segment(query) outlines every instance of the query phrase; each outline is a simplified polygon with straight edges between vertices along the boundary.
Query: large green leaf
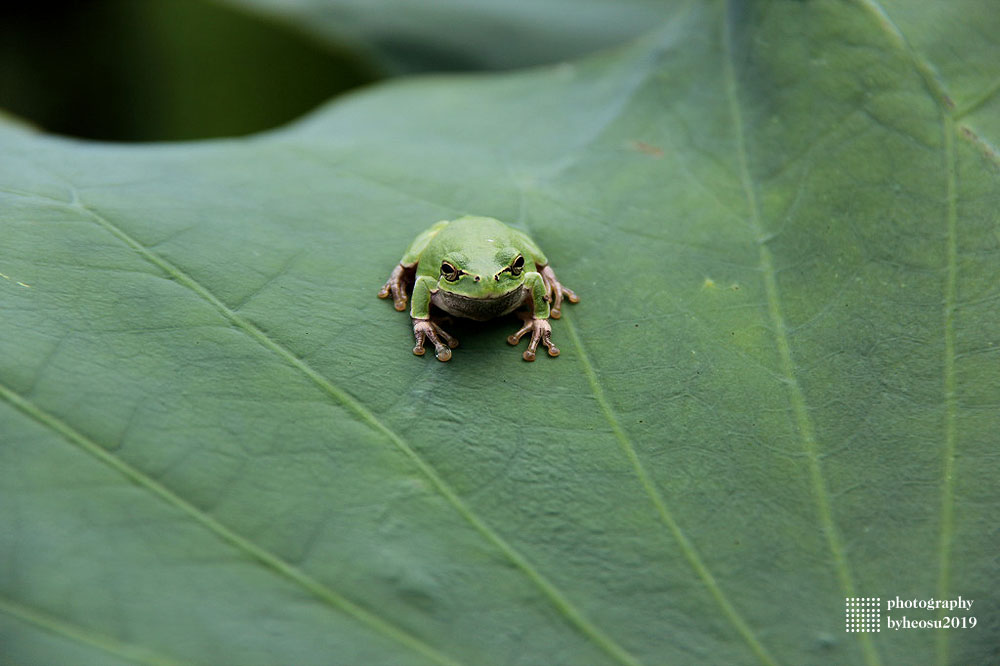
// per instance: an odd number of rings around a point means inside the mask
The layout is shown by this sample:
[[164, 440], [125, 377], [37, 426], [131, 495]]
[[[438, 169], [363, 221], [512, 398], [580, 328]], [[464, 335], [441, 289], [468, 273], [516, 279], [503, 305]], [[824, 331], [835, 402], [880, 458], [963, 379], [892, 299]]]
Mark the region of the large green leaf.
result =
[[[400, 81], [340, 101], [291, 128], [245, 140], [128, 147], [56, 139], [11, 126], [0, 131], [0, 654], [5, 663], [739, 663], [988, 663], [998, 657], [996, 432], [1000, 431], [997, 302], [1000, 295], [1000, 169], [996, 158], [1000, 19], [985, 0], [936, 5], [774, 1], [753, 3], [691, 3], [640, 44], [596, 59], [519, 74]], [[412, 356], [408, 319], [374, 295], [409, 240], [430, 222], [464, 213], [489, 214], [521, 225], [542, 244], [560, 277], [584, 299], [552, 326], [563, 356], [527, 364], [503, 342], [514, 322], [458, 329], [463, 343], [449, 364]], [[976, 629], [844, 632], [844, 597], [975, 599]], [[916, 609], [890, 615], [930, 620], [937, 612]]]

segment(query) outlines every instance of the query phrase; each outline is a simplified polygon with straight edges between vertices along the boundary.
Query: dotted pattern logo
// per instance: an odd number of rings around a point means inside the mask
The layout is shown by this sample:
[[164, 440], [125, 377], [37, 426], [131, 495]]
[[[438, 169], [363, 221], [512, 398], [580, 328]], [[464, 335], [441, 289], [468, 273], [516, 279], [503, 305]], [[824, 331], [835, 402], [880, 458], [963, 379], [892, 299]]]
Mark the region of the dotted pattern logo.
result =
[[881, 617], [880, 598], [853, 597], [845, 599], [846, 605], [846, 632], [881, 632]]

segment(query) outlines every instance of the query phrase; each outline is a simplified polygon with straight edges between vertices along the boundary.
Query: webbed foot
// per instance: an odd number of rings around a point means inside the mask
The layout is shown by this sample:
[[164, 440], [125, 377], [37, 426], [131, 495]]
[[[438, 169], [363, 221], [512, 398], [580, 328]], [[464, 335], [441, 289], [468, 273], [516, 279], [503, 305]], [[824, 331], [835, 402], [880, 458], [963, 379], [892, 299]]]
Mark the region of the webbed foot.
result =
[[425, 340], [429, 340], [435, 349], [435, 357], [442, 362], [449, 361], [452, 355], [451, 349], [458, 347], [458, 340], [446, 332], [436, 323], [428, 319], [413, 319], [413, 329], [416, 343], [413, 351], [414, 355], [422, 356], [425, 352]]
[[551, 327], [547, 319], [537, 319], [527, 313], [517, 313], [525, 323], [518, 331], [508, 337], [507, 342], [512, 345], [517, 345], [522, 337], [529, 332], [531, 333], [528, 348], [522, 355], [523, 360], [531, 362], [535, 360], [537, 348], [540, 342], [547, 348], [548, 356], [555, 357], [559, 355], [561, 351], [551, 342]]

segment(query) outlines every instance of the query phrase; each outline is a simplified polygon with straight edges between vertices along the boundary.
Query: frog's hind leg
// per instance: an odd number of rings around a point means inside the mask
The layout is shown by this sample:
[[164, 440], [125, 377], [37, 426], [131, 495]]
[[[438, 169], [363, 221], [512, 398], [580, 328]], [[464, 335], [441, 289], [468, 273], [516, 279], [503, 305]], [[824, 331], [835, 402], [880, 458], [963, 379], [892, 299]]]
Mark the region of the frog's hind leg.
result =
[[412, 291], [414, 284], [417, 263], [408, 264], [398, 263], [387, 281], [378, 293], [378, 297], [383, 299], [391, 297], [396, 311], [404, 311], [407, 306], [408, 296]]
[[519, 330], [507, 338], [507, 342], [511, 345], [517, 345], [522, 337], [532, 329], [532, 316], [529, 310], [520, 310], [515, 313], [521, 320], [523, 324]]
[[557, 279], [551, 267], [547, 265], [540, 268], [540, 273], [543, 279], [545, 286], [545, 300], [551, 302], [551, 317], [557, 319], [561, 318], [561, 309], [564, 297], [571, 303], [578, 303], [580, 299], [574, 291], [566, 287]]
[[415, 277], [420, 255], [436, 235], [450, 223], [447, 221], [440, 221], [421, 233], [410, 245], [384, 285], [378, 293], [378, 297], [384, 299], [391, 297], [396, 311], [404, 311], [407, 306], [408, 294], [412, 293], [415, 283]]

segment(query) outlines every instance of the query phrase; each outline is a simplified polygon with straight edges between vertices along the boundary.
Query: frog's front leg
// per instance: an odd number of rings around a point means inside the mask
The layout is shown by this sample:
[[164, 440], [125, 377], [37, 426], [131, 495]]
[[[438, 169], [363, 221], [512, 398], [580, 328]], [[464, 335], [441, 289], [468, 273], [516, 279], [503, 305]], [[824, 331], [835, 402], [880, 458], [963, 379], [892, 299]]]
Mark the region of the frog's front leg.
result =
[[527, 350], [521, 355], [525, 361], [534, 361], [539, 343], [544, 344], [549, 355], [553, 357], [558, 356], [561, 351], [551, 342], [551, 327], [548, 320], [550, 313], [550, 308], [546, 298], [546, 286], [541, 274], [532, 271], [526, 275], [525, 284], [530, 290], [530, 297], [532, 305], [530, 312], [518, 313], [525, 323], [518, 331], [508, 337], [508, 344], [517, 345], [522, 337], [529, 332], [531, 333]]
[[427, 338], [435, 346], [435, 356], [438, 361], [445, 362], [450, 360], [452, 356], [451, 348], [458, 347], [458, 341], [446, 332], [436, 323], [430, 320], [413, 319], [413, 327], [415, 339], [414, 355], [423, 356], [425, 352], [424, 345]]
[[459, 345], [458, 340], [446, 332], [436, 323], [430, 320], [430, 303], [432, 290], [436, 287], [434, 280], [425, 276], [417, 278], [414, 286], [411, 304], [411, 315], [415, 340], [414, 354], [421, 356], [425, 353], [424, 343], [428, 339], [434, 346], [436, 359], [443, 362], [449, 361], [452, 355], [451, 350]]
[[562, 285], [556, 277], [552, 268], [548, 265], [540, 266], [540, 272], [545, 284], [545, 299], [551, 303], [551, 317], [557, 319], [561, 318], [561, 307], [564, 297], [572, 303], [576, 303], [580, 300], [576, 293]]

